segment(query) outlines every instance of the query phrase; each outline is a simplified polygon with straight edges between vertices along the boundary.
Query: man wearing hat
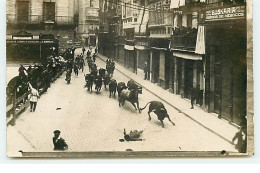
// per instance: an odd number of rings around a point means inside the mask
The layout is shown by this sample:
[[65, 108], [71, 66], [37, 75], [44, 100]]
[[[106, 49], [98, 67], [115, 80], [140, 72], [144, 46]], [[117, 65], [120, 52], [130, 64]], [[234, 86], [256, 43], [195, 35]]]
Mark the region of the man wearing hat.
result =
[[60, 137], [60, 133], [62, 133], [58, 130], [55, 130], [54, 133], [53, 142], [54, 146], [54, 150], [68, 150], [68, 146], [63, 138]]

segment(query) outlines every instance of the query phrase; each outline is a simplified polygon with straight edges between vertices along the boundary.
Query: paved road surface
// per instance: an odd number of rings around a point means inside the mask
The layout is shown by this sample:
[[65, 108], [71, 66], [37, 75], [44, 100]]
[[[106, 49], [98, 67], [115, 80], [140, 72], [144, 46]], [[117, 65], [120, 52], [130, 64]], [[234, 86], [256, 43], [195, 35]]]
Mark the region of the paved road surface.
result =
[[[155, 114], [151, 114], [152, 120], [148, 121], [147, 108], [139, 114], [130, 103], [126, 102], [124, 106], [119, 108], [117, 98], [109, 98], [109, 92], [103, 88], [99, 94], [95, 92], [91, 93], [84, 89], [84, 73], [87, 73], [87, 65], [83, 74], [80, 70], [78, 78], [73, 73], [71, 83], [66, 85], [65, 77], [65, 73], [53, 84], [46, 94], [42, 95], [38, 103], [36, 112], [32, 113], [27, 110], [17, 119], [15, 130], [25, 138], [33, 147], [32, 151], [53, 151], [52, 139], [54, 130], [58, 129], [62, 132], [61, 135], [67, 142], [69, 146], [69, 151], [124, 151], [127, 149], [131, 149], [135, 151], [220, 151], [224, 150], [229, 151], [236, 151], [232, 145], [200, 126], [171, 107], [165, 106], [172, 120], [177, 126], [173, 126], [167, 119], [164, 120], [165, 128], [162, 128], [160, 123]], [[144, 130], [143, 135], [145, 141], [139, 142], [119, 142], [119, 139], [123, 138], [123, 131], [124, 127], [128, 133], [131, 130]], [[146, 103], [152, 100], [160, 101], [160, 99], [143, 89], [143, 94], [139, 95], [140, 107], [144, 107]], [[129, 80], [123, 75], [116, 71], [114, 78], [119, 82], [126, 82]], [[97, 58], [98, 67], [105, 67], [105, 63]], [[80, 49], [76, 49], [76, 53], [80, 53]], [[8, 141], [15, 142], [19, 142], [14, 139]], [[62, 109], [56, 110], [58, 108]]]

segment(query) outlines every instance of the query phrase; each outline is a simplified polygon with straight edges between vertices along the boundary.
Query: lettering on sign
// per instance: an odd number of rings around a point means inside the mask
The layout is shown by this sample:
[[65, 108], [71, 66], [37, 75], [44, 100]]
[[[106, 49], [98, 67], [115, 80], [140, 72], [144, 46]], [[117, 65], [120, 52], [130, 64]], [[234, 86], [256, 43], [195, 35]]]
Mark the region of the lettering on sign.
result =
[[178, 10], [174, 10], [173, 13], [176, 14], [182, 14], [182, 11]]
[[33, 39], [39, 39], [39, 35], [33, 35]]
[[235, 7], [231, 7], [219, 9], [210, 10], [206, 11], [206, 21], [223, 20], [235, 19], [244, 18], [245, 16], [245, 6], [237, 6]]
[[136, 45], [141, 46], [149, 46], [148, 42], [136, 42]]
[[6, 39], [12, 39], [12, 35], [6, 35]]
[[19, 36], [13, 36], [13, 39], [20, 40], [31, 40], [33, 38], [31, 36], [27, 37], [29, 36], [25, 37]]
[[53, 41], [43, 41], [43, 43], [53, 43]]

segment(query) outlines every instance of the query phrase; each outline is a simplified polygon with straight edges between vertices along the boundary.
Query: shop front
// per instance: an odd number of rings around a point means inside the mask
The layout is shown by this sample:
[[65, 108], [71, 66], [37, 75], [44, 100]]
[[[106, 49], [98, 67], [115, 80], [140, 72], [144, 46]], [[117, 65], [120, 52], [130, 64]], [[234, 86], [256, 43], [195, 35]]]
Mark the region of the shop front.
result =
[[211, 9], [206, 10], [205, 15], [206, 39], [207, 46], [206, 47], [206, 95], [205, 102], [209, 112], [217, 113], [220, 117], [239, 125], [246, 115], [246, 101], [247, 65], [246, 57], [247, 41], [245, 11], [245, 6], [238, 5], [236, 6], [230, 6]]
[[201, 105], [203, 104], [202, 99], [203, 101], [203, 68], [202, 55], [186, 52], [173, 51], [174, 66], [174, 74], [173, 85], [174, 93], [181, 95], [181, 97], [190, 99], [193, 98], [197, 104]]
[[118, 39], [118, 59], [117, 59], [120, 64], [123, 65], [124, 65], [125, 57], [125, 49], [124, 48], [125, 42], [124, 38], [125, 40], [124, 36], [119, 36]]
[[150, 60], [151, 78], [151, 82], [156, 83], [158, 83], [158, 85], [165, 89], [168, 89], [169, 87], [170, 75], [169, 71], [170, 69], [170, 59], [171, 55], [170, 54], [169, 45], [170, 41], [166, 39], [151, 39], [150, 44]]
[[[7, 35], [6, 40], [6, 57], [7, 61], [11, 61], [30, 62], [43, 62], [47, 60], [45, 59], [51, 55], [56, 54], [57, 56], [59, 49], [59, 41], [51, 34], [44, 34], [36, 35], [28, 34], [24, 35], [18, 34], [20, 35]], [[52, 48], [54, 47], [55, 49]]]
[[[135, 46], [136, 62], [136, 72], [138, 75], [143, 77], [144, 79], [144, 67], [146, 61], [148, 67], [150, 67], [150, 60], [149, 55], [150, 51], [148, 45], [149, 47], [149, 44], [147, 40], [141, 40], [139, 39], [135, 41]], [[148, 71], [150, 71], [150, 68], [148, 68]], [[148, 74], [148, 78], [149, 80], [149, 76]]]
[[135, 61], [134, 50], [134, 46], [132, 45], [126, 45], [128, 44], [124, 45], [125, 56], [124, 65], [125, 67], [130, 69], [131, 71], [135, 72], [136, 63]]

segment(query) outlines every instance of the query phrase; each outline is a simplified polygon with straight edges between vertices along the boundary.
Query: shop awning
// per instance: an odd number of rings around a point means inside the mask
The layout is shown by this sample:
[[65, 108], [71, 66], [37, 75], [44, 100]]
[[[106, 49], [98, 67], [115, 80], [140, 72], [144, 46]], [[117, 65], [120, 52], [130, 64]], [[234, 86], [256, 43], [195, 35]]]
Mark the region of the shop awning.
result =
[[167, 50], [167, 48], [163, 48], [155, 47], [151, 47], [152, 49], [161, 50]]
[[173, 52], [173, 56], [180, 58], [191, 60], [202, 60], [202, 55], [194, 54], [190, 54], [178, 52]]
[[143, 46], [135, 45], [135, 49], [142, 50], [144, 50], [148, 48], [144, 46]]
[[129, 50], [134, 50], [134, 46], [126, 45], [125, 44], [124, 49]]
[[197, 38], [195, 52], [197, 54], [205, 54], [205, 26], [199, 26], [198, 29]]

